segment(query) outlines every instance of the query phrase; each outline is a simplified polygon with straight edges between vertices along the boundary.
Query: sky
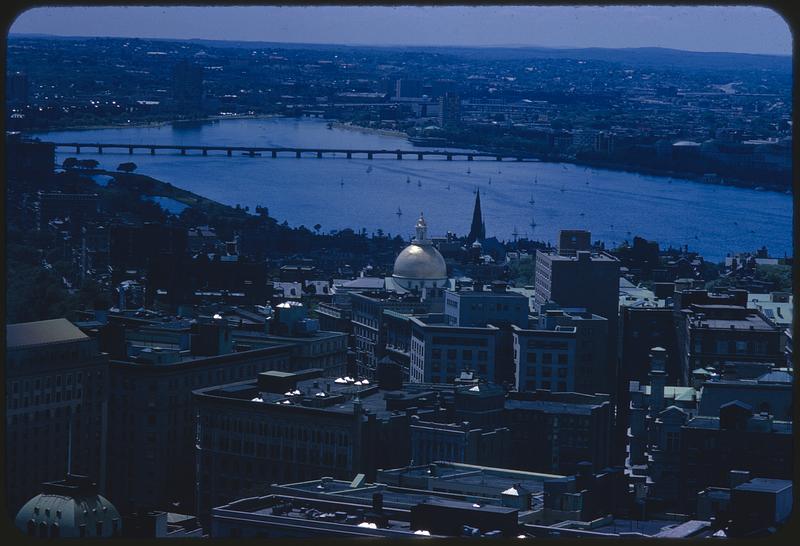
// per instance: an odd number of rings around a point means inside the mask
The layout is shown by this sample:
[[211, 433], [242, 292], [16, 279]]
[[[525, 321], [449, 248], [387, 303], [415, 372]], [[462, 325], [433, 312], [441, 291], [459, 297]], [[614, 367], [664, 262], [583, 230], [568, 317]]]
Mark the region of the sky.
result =
[[93, 36], [254, 41], [356, 45], [409, 45], [589, 47], [663, 47], [695, 51], [718, 51], [791, 55], [792, 39], [788, 24], [774, 11], [762, 7], [694, 6], [554, 6], [550, 7], [516, 6], [381, 7], [377, 6], [270, 7], [264, 6], [152, 7], [133, 6], [129, 7], [66, 7], [36, 8], [22, 13], [10, 27], [9, 33], [36, 33], [70, 36]]

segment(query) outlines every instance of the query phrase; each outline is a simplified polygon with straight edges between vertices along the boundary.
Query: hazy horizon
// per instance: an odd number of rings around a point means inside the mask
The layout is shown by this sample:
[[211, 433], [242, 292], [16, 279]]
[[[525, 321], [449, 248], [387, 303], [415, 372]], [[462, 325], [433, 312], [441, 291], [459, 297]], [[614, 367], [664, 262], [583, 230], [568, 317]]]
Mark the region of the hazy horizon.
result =
[[302, 44], [359, 47], [460, 47], [578, 49], [591, 48], [614, 49], [661, 48], [694, 52], [754, 54], [788, 56], [792, 55], [792, 36], [788, 25], [776, 12], [764, 7], [682, 6], [440, 6], [435, 7], [329, 6], [256, 6], [156, 7], [50, 7], [34, 8], [22, 13], [9, 28], [9, 35], [34, 34], [68, 38], [136, 38], [160, 40], [206, 40], [236, 42], [264, 42], [292, 45]]

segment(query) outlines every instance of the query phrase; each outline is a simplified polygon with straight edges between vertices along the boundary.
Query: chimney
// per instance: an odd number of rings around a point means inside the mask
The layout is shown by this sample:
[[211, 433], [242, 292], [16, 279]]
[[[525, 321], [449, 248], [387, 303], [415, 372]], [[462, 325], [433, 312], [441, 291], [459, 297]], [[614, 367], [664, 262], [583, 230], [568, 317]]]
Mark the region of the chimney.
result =
[[383, 493], [377, 492], [372, 494], [372, 507], [374, 511], [379, 513], [383, 511]]

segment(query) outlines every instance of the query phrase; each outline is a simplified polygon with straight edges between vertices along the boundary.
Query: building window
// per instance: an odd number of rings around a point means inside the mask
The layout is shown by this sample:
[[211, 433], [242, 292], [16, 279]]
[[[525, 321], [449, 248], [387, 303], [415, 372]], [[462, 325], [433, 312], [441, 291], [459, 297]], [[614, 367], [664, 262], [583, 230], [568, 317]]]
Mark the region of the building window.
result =
[[551, 364], [552, 362], [552, 353], [545, 353], [541, 356], [543, 356], [542, 361], [542, 363], [547, 364]]
[[533, 352], [529, 352], [526, 356], [526, 360], [528, 363], [535, 364], [537, 361], [537, 353]]
[[465, 360], [472, 360], [472, 351], [470, 350], [463, 350], [462, 353], [462, 359]]
[[558, 355], [558, 364], [565, 365], [568, 363], [568, 355], [563, 353]]
[[679, 447], [679, 432], [669, 431], [666, 434], [666, 452], [677, 452]]

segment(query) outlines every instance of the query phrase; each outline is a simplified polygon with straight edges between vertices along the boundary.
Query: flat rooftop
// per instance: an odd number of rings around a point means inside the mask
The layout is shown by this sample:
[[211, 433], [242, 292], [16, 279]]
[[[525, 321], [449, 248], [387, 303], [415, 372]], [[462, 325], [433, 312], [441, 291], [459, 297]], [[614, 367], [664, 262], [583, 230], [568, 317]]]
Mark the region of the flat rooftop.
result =
[[79, 328], [65, 318], [23, 323], [10, 324], [6, 326], [6, 333], [7, 339], [6, 343], [7, 349], [18, 349], [84, 341], [90, 339]]
[[564, 403], [551, 401], [535, 400], [525, 400], [507, 399], [505, 402], [505, 409], [509, 410], [520, 409], [541, 411], [545, 413], [559, 414], [582, 415], [590, 416], [593, 408], [600, 407], [601, 404], [591, 403], [592, 404]]
[[382, 419], [405, 413], [399, 410], [387, 410], [387, 400], [419, 400], [424, 407], [429, 399], [431, 405], [437, 399], [435, 393], [426, 391], [411, 393], [404, 391], [379, 390], [377, 384], [365, 379], [341, 383], [346, 378], [333, 378], [321, 377], [297, 381], [295, 389], [282, 393], [263, 392], [259, 387], [257, 379], [200, 389], [193, 391], [199, 395], [245, 401], [255, 405], [279, 405], [283, 408], [300, 408], [342, 414], [353, 414], [356, 393], [363, 409]]

